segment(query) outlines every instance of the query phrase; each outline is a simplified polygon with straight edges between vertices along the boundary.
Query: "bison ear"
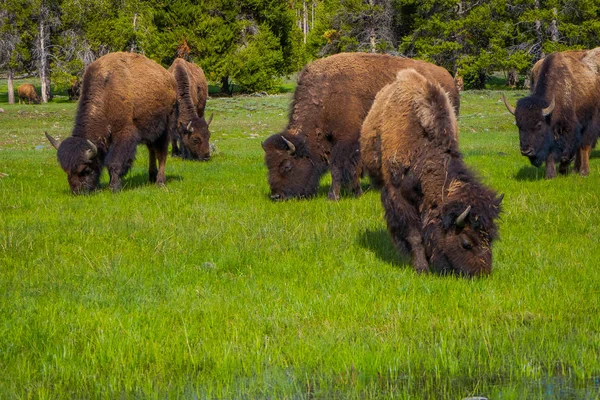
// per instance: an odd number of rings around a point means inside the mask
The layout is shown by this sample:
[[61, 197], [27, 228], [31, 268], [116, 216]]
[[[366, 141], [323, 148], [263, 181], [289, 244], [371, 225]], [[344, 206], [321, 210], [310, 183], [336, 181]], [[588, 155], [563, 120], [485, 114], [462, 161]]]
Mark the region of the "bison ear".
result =
[[262, 140], [261, 145], [262, 149], [266, 152], [266, 148], [264, 140], [263, 142]]

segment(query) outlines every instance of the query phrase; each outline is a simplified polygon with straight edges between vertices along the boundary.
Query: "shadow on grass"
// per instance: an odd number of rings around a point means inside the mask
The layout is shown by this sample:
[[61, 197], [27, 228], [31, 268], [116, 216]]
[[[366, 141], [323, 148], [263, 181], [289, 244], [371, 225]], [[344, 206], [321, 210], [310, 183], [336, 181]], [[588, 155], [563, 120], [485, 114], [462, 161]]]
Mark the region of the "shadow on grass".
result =
[[[124, 191], [131, 190], [135, 189], [139, 187], [149, 186], [153, 186], [156, 184], [149, 181], [147, 173], [141, 173], [134, 175], [128, 175], [122, 180], [121, 185], [121, 190]], [[166, 175], [166, 185], [168, 186], [170, 182], [182, 181], [184, 179], [178, 175]], [[108, 184], [105, 186], [108, 187]]]
[[375, 230], [367, 229], [359, 235], [358, 242], [360, 246], [375, 253], [378, 258], [384, 262], [397, 266], [403, 266], [410, 265], [411, 261], [408, 256], [399, 254], [394, 246], [389, 233], [384, 229], [377, 229]]
[[516, 181], [534, 181], [543, 180], [545, 175], [545, 171], [543, 167], [536, 167], [529, 165], [531, 166], [525, 166], [520, 169], [515, 176]]
[[593, 150], [590, 155], [590, 158], [600, 158], [600, 150]]

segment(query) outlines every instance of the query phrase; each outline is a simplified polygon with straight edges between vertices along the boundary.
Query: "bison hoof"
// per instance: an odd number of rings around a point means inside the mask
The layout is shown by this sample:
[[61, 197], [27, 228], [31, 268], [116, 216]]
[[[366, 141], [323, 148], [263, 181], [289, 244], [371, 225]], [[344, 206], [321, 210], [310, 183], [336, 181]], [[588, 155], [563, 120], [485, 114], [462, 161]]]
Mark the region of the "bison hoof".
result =
[[340, 199], [340, 195], [332, 192], [329, 192], [328, 195], [328, 199], [332, 201], [339, 201]]
[[578, 171], [579, 175], [584, 176], [588, 176], [589, 174], [589, 169], [583, 170], [583, 169]]

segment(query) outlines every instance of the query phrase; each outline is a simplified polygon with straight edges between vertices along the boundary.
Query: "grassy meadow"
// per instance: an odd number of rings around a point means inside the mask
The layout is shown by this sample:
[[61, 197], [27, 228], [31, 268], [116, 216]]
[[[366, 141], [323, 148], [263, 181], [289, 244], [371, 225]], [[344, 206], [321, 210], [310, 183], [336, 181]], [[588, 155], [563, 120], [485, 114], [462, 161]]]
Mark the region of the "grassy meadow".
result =
[[[336, 203], [326, 200], [330, 176], [324, 177], [317, 199], [271, 203], [260, 141], [285, 127], [290, 94], [209, 99], [207, 112], [215, 112], [211, 137], [217, 148], [211, 162], [197, 163], [168, 158], [165, 189], [147, 183], [147, 150], [142, 146], [120, 193], [109, 192], [106, 172], [99, 192], [86, 196], [72, 196], [55, 152], [43, 135], [44, 130], [63, 140], [71, 131], [76, 104], [58, 101], [45, 105], [0, 105], [0, 241], [0, 398], [407, 398], [456, 399], [481, 395], [493, 399], [600, 399], [600, 151], [594, 150], [589, 178], [572, 174], [549, 181], [519, 153], [518, 132], [497, 91], [463, 92], [460, 121], [460, 146], [466, 161], [488, 185], [505, 195], [492, 275], [481, 280], [416, 274], [408, 259], [397, 256], [386, 229], [379, 194], [364, 181], [365, 194], [359, 199], [347, 197]], [[512, 92], [507, 96], [512, 103], [525, 92]]]

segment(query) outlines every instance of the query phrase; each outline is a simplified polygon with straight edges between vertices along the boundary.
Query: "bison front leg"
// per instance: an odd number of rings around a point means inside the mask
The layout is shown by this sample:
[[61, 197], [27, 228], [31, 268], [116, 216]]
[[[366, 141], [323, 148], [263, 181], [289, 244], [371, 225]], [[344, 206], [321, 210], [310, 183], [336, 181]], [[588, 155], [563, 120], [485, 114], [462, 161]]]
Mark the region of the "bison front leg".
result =
[[398, 189], [383, 187], [381, 194], [382, 201], [385, 211], [385, 215], [389, 231], [392, 237], [394, 244], [399, 251], [410, 254], [413, 264], [414, 269], [418, 272], [427, 272], [429, 268], [421, 233], [419, 229], [419, 217], [415, 208], [400, 194]]
[[106, 163], [110, 178], [109, 188], [114, 192], [121, 190], [121, 177], [125, 175], [130, 169], [135, 157], [137, 142], [131, 137], [135, 137], [132, 133], [131, 135], [123, 135], [120, 137], [125, 137], [129, 140], [124, 140], [116, 144], [107, 154]]
[[550, 154], [546, 160], [546, 164], [545, 179], [552, 179], [556, 177], [556, 168], [554, 158], [552, 154]]
[[358, 197], [362, 195], [362, 189], [360, 183], [360, 177], [362, 173], [362, 169], [360, 159], [359, 141], [357, 139], [352, 141], [338, 143], [333, 147], [331, 157], [332, 161], [331, 164], [332, 184], [328, 196], [329, 200], [339, 200], [341, 189], [345, 186], [354, 196]]
[[589, 164], [589, 159], [591, 151], [591, 146], [587, 145], [583, 145], [585, 146], [581, 146], [576, 155], [576, 169], [579, 174], [583, 176], [588, 176], [590, 171]]

